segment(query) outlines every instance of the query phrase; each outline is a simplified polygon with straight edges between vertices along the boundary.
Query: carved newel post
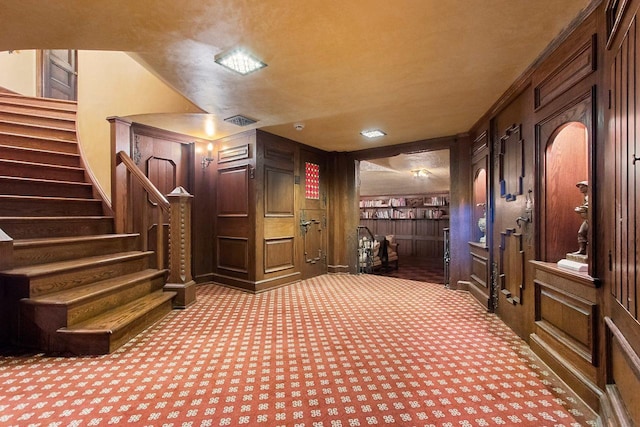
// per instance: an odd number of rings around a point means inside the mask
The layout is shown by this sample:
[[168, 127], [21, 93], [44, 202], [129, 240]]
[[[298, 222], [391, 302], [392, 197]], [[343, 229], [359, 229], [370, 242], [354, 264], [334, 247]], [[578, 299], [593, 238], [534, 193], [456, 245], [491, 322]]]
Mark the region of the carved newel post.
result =
[[195, 282], [192, 278], [191, 265], [191, 208], [193, 196], [180, 186], [179, 186], [166, 196], [170, 204], [169, 243], [169, 278], [164, 290], [177, 292], [174, 307], [179, 308], [184, 308], [195, 302], [196, 298], [195, 292], [196, 286]]

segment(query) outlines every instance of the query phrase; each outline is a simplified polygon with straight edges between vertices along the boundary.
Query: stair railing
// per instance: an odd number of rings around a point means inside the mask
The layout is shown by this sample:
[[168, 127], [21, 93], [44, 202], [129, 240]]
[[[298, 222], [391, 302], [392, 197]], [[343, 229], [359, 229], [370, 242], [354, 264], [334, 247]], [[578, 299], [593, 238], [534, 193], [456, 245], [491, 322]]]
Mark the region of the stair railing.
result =
[[[119, 182], [115, 189], [116, 202], [114, 204], [116, 223], [116, 231], [120, 233], [139, 233], [142, 239], [143, 250], [150, 250], [148, 234], [149, 225], [148, 221], [150, 209], [155, 210], [156, 226], [156, 243], [155, 247], [157, 268], [162, 269], [167, 267], [165, 260], [166, 249], [164, 228], [165, 216], [170, 214], [171, 207], [169, 201], [154, 185], [136, 165], [134, 161], [123, 150], [116, 154], [116, 167], [122, 164], [126, 170], [124, 182]], [[151, 207], [145, 200], [134, 200], [133, 184], [134, 182], [141, 186], [150, 202], [156, 205]]]

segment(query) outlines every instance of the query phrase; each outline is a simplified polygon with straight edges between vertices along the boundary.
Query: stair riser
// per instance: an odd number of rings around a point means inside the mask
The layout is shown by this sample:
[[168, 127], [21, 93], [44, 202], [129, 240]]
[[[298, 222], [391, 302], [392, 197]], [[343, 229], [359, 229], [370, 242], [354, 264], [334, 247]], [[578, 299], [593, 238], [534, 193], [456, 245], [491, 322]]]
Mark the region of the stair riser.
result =
[[46, 152], [28, 149], [21, 149], [16, 147], [4, 146], [0, 146], [0, 159], [20, 161], [35, 163], [41, 163], [61, 166], [80, 167], [81, 164], [79, 155], [56, 152]]
[[0, 178], [0, 194], [5, 195], [39, 196], [52, 197], [60, 197], [83, 198], [89, 199], [93, 198], [92, 186], [88, 184], [76, 184], [60, 182], [35, 181], [25, 181]]
[[74, 115], [67, 113], [61, 114], [57, 117], [55, 116], [39, 114], [38, 112], [31, 112], [27, 109], [10, 108], [0, 105], [0, 120], [9, 121], [19, 123], [25, 123], [34, 124], [40, 126], [45, 126], [73, 131], [75, 131], [75, 122], [73, 119]]
[[4, 132], [14, 133], [31, 137], [39, 137], [54, 138], [69, 141], [76, 141], [76, 137], [75, 130], [67, 130], [43, 127], [39, 127], [28, 124], [5, 122], [0, 122], [0, 128]]
[[5, 134], [0, 131], [0, 145], [6, 145], [50, 151], [55, 151], [78, 154], [77, 142], [72, 142], [60, 140], [53, 140], [31, 137], [9, 134]]
[[77, 109], [76, 103], [70, 102], [60, 102], [60, 100], [45, 98], [32, 98], [19, 95], [5, 94], [0, 94], [0, 101], [4, 104], [11, 105], [32, 106], [33, 108], [48, 109], [58, 111], [63, 111], [75, 113]]
[[69, 242], [62, 245], [56, 245], [52, 244], [48, 246], [27, 247], [17, 246], [14, 249], [14, 268], [29, 265], [41, 264], [69, 260], [78, 259], [85, 257], [112, 254], [131, 251], [138, 249], [138, 240], [137, 236], [123, 236], [116, 238], [106, 238], [99, 240], [95, 240], [75, 242]]
[[162, 275], [152, 280], [148, 280], [133, 284], [128, 288], [103, 296], [93, 301], [88, 302], [78, 306], [69, 308], [67, 319], [67, 324], [62, 326], [71, 326], [96, 316], [104, 312], [118, 307], [143, 296], [162, 289], [165, 281]]
[[46, 217], [57, 216], [99, 216], [103, 214], [102, 209], [102, 203], [98, 200], [55, 200], [37, 199], [33, 200], [15, 199], [4, 199], [0, 201], [0, 216], [9, 217], [35, 217], [42, 216]]
[[14, 239], [27, 239], [47, 237], [83, 236], [99, 234], [106, 234], [113, 233], [113, 219], [109, 217], [99, 218], [65, 219], [67, 218], [41, 218], [33, 217], [31, 218], [0, 218], [0, 228], [8, 235]]
[[54, 166], [32, 164], [7, 161], [0, 160], [0, 175], [5, 176], [41, 179], [56, 180], [74, 182], [84, 182], [84, 171], [80, 169], [61, 168]]
[[30, 282], [30, 296], [35, 297], [47, 294], [52, 292], [56, 292], [73, 288], [95, 282], [110, 279], [118, 276], [143, 270], [149, 268], [149, 257], [145, 255], [136, 257], [125, 261], [120, 260], [114, 263], [96, 265], [84, 268], [77, 271], [70, 271], [62, 273], [55, 273], [50, 275], [34, 278]]

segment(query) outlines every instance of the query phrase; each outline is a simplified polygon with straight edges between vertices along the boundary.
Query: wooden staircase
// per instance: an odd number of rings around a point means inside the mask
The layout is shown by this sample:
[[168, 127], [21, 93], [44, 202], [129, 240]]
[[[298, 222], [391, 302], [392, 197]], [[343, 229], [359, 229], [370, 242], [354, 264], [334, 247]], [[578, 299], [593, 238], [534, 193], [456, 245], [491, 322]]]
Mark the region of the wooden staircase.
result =
[[114, 234], [114, 218], [105, 212], [105, 205], [95, 191], [82, 165], [77, 145], [75, 117], [76, 103], [0, 93], [0, 229], [6, 236], [0, 244], [0, 320], [3, 326], [0, 335], [0, 344], [15, 344], [48, 352], [82, 354], [103, 354], [111, 352], [169, 312], [176, 292], [163, 292], [168, 271], [155, 268], [153, 252], [140, 250], [140, 237], [136, 234]]

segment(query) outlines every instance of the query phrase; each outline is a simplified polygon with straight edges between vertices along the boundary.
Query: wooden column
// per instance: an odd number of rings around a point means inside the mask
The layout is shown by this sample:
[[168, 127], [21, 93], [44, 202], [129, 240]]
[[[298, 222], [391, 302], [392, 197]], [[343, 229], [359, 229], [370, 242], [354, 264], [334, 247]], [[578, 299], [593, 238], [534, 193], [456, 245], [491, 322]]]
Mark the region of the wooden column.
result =
[[195, 288], [196, 282], [192, 279], [191, 264], [191, 208], [193, 196], [188, 193], [185, 189], [179, 186], [167, 195], [170, 205], [169, 242], [169, 279], [163, 290], [178, 292], [174, 301], [174, 308], [185, 308], [196, 301]]

